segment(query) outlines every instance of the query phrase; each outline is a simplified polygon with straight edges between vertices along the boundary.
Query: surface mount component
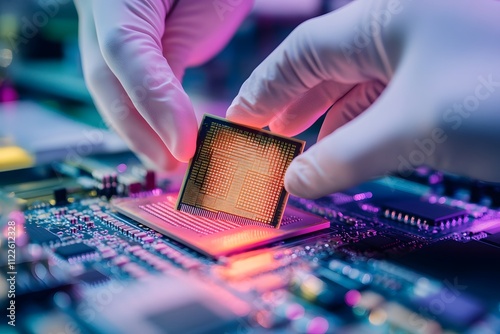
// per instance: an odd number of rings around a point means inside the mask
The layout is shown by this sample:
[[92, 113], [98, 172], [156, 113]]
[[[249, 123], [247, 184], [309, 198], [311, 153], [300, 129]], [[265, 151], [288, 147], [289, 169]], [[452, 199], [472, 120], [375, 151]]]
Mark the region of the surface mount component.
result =
[[199, 130], [196, 153], [190, 163], [182, 186], [176, 209], [213, 219], [219, 219], [242, 223], [261, 223], [279, 227], [288, 198], [288, 194], [284, 187], [284, 178], [285, 172], [293, 159], [302, 152], [304, 145], [303, 141], [276, 135], [260, 129], [251, 128], [209, 115], [205, 115]]
[[77, 276], [77, 280], [78, 279], [86, 284], [91, 285], [95, 285], [109, 281], [111, 278], [108, 276], [95, 269], [91, 269]]
[[96, 249], [83, 243], [75, 243], [56, 248], [55, 253], [56, 254], [66, 260], [71, 261], [75, 259], [83, 259], [89, 256], [96, 254]]
[[212, 257], [217, 257], [241, 252], [278, 241], [324, 229], [330, 227], [330, 222], [321, 218], [288, 206], [285, 210], [280, 229], [273, 229], [264, 225], [239, 223], [231, 221], [197, 216], [175, 210], [176, 194], [172, 193], [156, 197], [133, 199], [118, 199], [113, 202], [113, 206], [118, 212], [143, 224], [199, 252]]
[[419, 226], [448, 226], [460, 224], [466, 221], [468, 212], [466, 210], [455, 208], [447, 205], [439, 204], [433, 204], [416, 199], [414, 200], [408, 200], [392, 201], [386, 204], [382, 208], [382, 212], [385, 217], [393, 220]]
[[29, 237], [31, 243], [44, 244], [55, 243], [60, 242], [60, 238], [56, 235], [42, 227], [35, 225], [26, 225], [26, 231]]

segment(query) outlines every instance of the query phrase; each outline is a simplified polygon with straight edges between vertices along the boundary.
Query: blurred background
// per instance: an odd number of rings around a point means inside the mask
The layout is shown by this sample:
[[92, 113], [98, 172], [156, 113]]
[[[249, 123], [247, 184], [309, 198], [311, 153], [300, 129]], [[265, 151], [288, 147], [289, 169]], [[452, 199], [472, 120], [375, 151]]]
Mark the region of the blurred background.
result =
[[[45, 164], [57, 160], [79, 159], [88, 155], [126, 151], [125, 145], [113, 132], [108, 130], [96, 110], [83, 80], [78, 43], [78, 18], [72, 0], [0, 0], [0, 171], [25, 167], [35, 164]], [[349, 0], [256, 0], [252, 12], [223, 51], [205, 65], [187, 70], [183, 83], [197, 110], [222, 115], [238, 91], [242, 83], [262, 60], [301, 22], [344, 5]], [[302, 135], [311, 144], [317, 130], [315, 125], [310, 132]]]

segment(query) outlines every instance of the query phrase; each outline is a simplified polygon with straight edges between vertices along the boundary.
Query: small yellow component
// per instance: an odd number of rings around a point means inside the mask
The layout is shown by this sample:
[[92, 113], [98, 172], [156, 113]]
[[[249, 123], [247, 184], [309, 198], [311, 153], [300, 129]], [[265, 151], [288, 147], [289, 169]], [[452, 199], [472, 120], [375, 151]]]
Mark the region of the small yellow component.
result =
[[0, 148], [0, 171], [3, 171], [16, 169], [29, 167], [34, 164], [34, 159], [28, 152], [21, 148], [16, 146], [5, 146]]

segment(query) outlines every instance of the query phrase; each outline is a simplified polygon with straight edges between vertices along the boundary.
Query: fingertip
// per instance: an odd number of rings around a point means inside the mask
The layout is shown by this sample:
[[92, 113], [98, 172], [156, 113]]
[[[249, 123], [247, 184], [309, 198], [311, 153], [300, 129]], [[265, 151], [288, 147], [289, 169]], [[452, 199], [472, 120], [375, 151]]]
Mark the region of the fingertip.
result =
[[288, 134], [286, 130], [287, 130], [287, 128], [284, 124], [283, 122], [274, 120], [269, 124], [269, 128], [271, 132], [278, 133], [282, 135], [285, 135], [292, 136], [296, 134]]
[[285, 175], [284, 181], [285, 189], [292, 194], [299, 197], [313, 199], [320, 197], [325, 194], [320, 194], [315, 186], [316, 179], [314, 173], [316, 173], [317, 169], [313, 160], [308, 157], [307, 154], [302, 154], [293, 160]]
[[239, 110], [239, 106], [238, 106], [233, 102], [229, 107], [226, 112], [226, 118], [231, 121], [237, 121], [240, 115], [241, 111]]
[[234, 103], [233, 101], [233, 103], [228, 109], [226, 113], [226, 118], [231, 121], [234, 122], [244, 124], [251, 126], [259, 126], [255, 123], [258, 123], [256, 119], [256, 117], [252, 116], [252, 114], [247, 107], [243, 107], [240, 103]]
[[196, 132], [194, 135], [194, 139], [182, 140], [180, 145], [174, 145], [174, 146], [171, 152], [174, 157], [180, 162], [186, 163], [190, 161], [190, 159], [194, 156], [196, 148]]
[[[198, 123], [193, 105], [189, 97], [184, 90], [176, 85], [171, 85], [163, 97], [157, 100], [157, 104], [155, 108], [148, 108], [147, 113], [149, 123], [155, 130], [169, 150], [172, 156], [179, 161], [184, 162], [188, 162], [195, 153], [198, 128]], [[159, 110], [163, 112], [155, 112]]]
[[261, 128], [267, 126], [270, 122], [275, 114], [272, 109], [267, 109], [264, 103], [260, 103], [252, 102], [253, 98], [248, 96], [247, 92], [241, 93], [245, 90], [243, 86], [240, 92], [236, 98], [233, 101], [226, 113], [226, 118], [231, 121], [255, 127]]

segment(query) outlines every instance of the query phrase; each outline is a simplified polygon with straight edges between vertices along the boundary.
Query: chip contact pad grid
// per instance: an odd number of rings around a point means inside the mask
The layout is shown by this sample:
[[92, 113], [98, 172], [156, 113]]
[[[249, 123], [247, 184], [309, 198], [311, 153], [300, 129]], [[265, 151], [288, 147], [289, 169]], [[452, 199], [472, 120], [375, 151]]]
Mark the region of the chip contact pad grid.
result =
[[180, 194], [177, 206], [179, 210], [208, 217], [250, 223], [262, 223], [278, 228], [289, 195], [284, 188], [284, 177], [286, 170], [294, 158], [302, 152], [304, 145], [303, 141], [276, 135], [264, 130], [251, 128], [216, 117], [205, 115], [200, 128], [195, 156], [190, 163]]

